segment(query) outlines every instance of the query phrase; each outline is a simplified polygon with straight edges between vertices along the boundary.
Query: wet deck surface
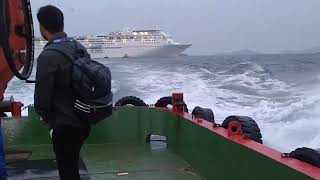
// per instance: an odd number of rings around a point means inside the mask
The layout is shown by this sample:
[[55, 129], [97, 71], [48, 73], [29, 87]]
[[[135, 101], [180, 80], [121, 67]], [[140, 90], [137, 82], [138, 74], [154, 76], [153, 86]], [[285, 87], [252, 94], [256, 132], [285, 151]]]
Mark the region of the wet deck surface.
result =
[[[151, 145], [147, 144], [143, 145], [123, 144], [88, 145], [83, 148], [82, 153], [83, 165], [81, 165], [81, 173], [84, 174], [84, 180], [88, 177], [91, 179], [126, 179], [139, 180], [143, 179], [162, 180], [174, 180], [178, 179], [189, 180], [199, 180], [201, 179], [184, 160], [174, 154], [167, 151], [164, 143], [156, 142]], [[50, 145], [43, 145], [30, 147], [28, 150], [32, 151], [32, 155], [27, 161], [23, 160], [14, 162], [8, 165], [11, 179], [44, 179], [57, 179], [58, 172], [56, 170], [52, 152]], [[18, 147], [19, 150], [26, 150]]]

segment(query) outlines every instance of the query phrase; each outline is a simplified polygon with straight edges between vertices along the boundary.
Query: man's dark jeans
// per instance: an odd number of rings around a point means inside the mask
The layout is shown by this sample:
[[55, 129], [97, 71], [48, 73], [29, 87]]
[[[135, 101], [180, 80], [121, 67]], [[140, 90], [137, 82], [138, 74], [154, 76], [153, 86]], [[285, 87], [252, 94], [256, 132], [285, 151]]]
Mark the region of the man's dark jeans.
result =
[[53, 133], [52, 137], [53, 147], [55, 153], [59, 171], [60, 179], [63, 180], [80, 180], [79, 169], [80, 150], [85, 140], [90, 134], [90, 127], [86, 128], [81, 128], [69, 126], [58, 126], [53, 129]]

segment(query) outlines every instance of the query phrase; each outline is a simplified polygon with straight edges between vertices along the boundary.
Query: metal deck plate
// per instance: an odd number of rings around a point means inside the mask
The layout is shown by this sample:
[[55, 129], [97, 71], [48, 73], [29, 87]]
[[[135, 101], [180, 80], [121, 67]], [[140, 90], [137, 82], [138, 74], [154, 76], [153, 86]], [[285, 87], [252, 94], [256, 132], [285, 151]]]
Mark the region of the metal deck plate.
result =
[[[17, 180], [41, 179], [58, 180], [59, 178], [58, 172], [57, 170], [56, 161], [51, 159], [45, 159], [43, 160], [29, 160], [19, 161], [12, 163], [8, 163], [7, 168], [10, 179]], [[88, 171], [87, 170], [82, 160], [80, 162], [80, 172], [82, 179], [89, 179]]]
[[[160, 142], [154, 142], [156, 143], [139, 145], [135, 144], [115, 144], [93, 145], [85, 145], [82, 151], [82, 156], [83, 162], [79, 163], [81, 168], [80, 173], [84, 175], [82, 179], [88, 179], [89, 175], [91, 180], [106, 179], [124, 179], [140, 180], [144, 179], [161, 180], [176, 180], [180, 179], [187, 180], [200, 180], [201, 178], [193, 172], [192, 168], [184, 161], [173, 153], [167, 151], [164, 143]], [[58, 170], [57, 172], [55, 161], [51, 159], [37, 159], [40, 158], [52, 157], [49, 144], [48, 146], [41, 145], [41, 147], [33, 146], [31, 147], [32, 155], [29, 160], [8, 163], [9, 175], [11, 179], [19, 180], [26, 179], [58, 179]]]

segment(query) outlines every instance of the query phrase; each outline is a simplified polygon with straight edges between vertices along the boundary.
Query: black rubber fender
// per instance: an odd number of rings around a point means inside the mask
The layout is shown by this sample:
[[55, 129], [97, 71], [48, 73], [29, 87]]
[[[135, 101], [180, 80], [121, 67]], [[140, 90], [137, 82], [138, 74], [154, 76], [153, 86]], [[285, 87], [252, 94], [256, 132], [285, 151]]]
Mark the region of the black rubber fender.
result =
[[194, 108], [192, 112], [192, 115], [196, 117], [198, 117], [210, 122], [215, 123], [214, 113], [213, 113], [212, 109], [208, 108], [203, 108], [198, 106]]
[[[172, 97], [170, 96], [166, 96], [168, 97], [163, 97], [158, 100], [155, 105], [155, 107], [162, 108], [169, 106], [167, 105], [172, 105]], [[185, 102], [184, 104], [184, 112], [189, 112], [188, 108]]]
[[[25, 0], [21, 1], [21, 9], [23, 11], [25, 23], [23, 27], [18, 28], [16, 27], [15, 31], [9, 29], [11, 25], [7, 20], [7, 0], [0, 0], [0, 11], [1, 9], [0, 18], [0, 45], [6, 58], [8, 66], [9, 66], [13, 74], [18, 78], [22, 80], [27, 80], [30, 76], [32, 72], [34, 60], [34, 31], [32, 15], [31, 9], [30, 0]], [[12, 55], [12, 51], [16, 50], [11, 48], [9, 43], [10, 39], [10, 33], [14, 33], [21, 37], [25, 37], [26, 41], [26, 59], [24, 63], [24, 67], [22, 71], [17, 68], [15, 62], [17, 58]], [[25, 31], [23, 34], [21, 29], [24, 29]], [[20, 10], [18, 8], [16, 11]]]
[[263, 144], [262, 135], [259, 127], [257, 123], [251, 117], [243, 116], [229, 116], [223, 121], [222, 126], [222, 127], [227, 129], [228, 127], [229, 122], [233, 121], [237, 121], [240, 122], [241, 126], [241, 130], [243, 134], [247, 136], [248, 138], [261, 144]]
[[303, 147], [302, 148], [298, 148], [290, 153], [289, 156], [300, 160], [301, 161], [308, 163], [319, 168], [320, 168], [320, 152], [318, 150], [310, 149], [312, 148]]
[[144, 101], [137, 97], [133, 96], [127, 96], [122, 98], [116, 102], [115, 106], [124, 106], [128, 105], [137, 106], [147, 106], [147, 105]]

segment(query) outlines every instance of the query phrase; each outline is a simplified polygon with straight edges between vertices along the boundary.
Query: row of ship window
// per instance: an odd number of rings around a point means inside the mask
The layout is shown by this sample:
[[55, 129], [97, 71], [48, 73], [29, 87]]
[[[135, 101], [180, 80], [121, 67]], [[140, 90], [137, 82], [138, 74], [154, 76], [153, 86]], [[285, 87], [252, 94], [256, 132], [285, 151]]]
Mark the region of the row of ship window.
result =
[[106, 39], [111, 40], [118, 39], [122, 40], [123, 39], [149, 39], [153, 38], [158, 39], [160, 38], [165, 39], [165, 37], [163, 36], [131, 36], [127, 37], [106, 37]]
[[[115, 43], [96, 43], [94, 44], [102, 45], [106, 44], [111, 45], [115, 45]], [[160, 42], [143, 42], [141, 43], [145, 43], [152, 44], [150, 43], [156, 44], [160, 44]]]
[[[160, 41], [152, 40], [134, 40], [137, 42], [141, 42], [139, 41], [146, 42], [158, 42]], [[101, 41], [89, 41], [90, 43], [105, 44], [105, 42]], [[112, 42], [106, 42], [112, 44], [114, 43]], [[120, 40], [116, 41], [117, 42], [124, 42], [122, 41], [118, 41]]]

